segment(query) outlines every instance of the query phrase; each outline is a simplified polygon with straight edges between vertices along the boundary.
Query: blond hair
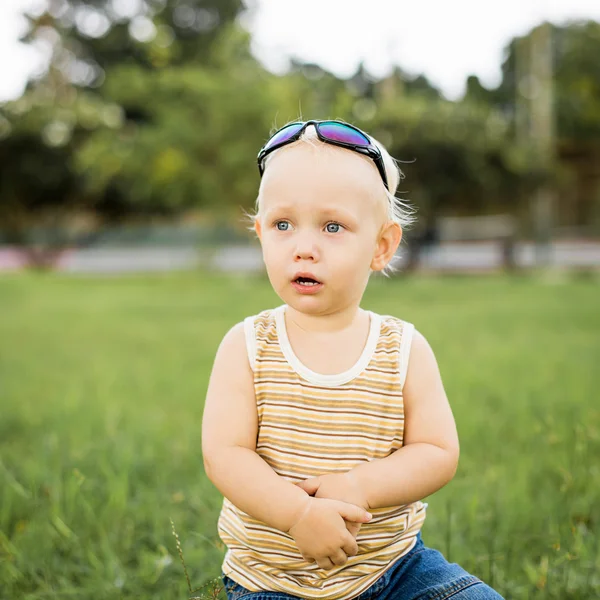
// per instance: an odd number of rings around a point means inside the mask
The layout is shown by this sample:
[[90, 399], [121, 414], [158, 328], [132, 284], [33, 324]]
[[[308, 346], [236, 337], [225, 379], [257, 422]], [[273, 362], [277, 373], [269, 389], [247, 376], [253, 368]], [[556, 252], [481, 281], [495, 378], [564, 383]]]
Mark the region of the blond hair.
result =
[[[384, 189], [387, 202], [387, 216], [388, 220], [398, 224], [403, 232], [411, 227], [416, 222], [416, 210], [407, 204], [406, 201], [396, 196], [399, 183], [404, 177], [398, 163], [389, 153], [383, 144], [370, 135], [365, 133], [372, 143], [378, 147], [382, 155], [389, 189]], [[305, 143], [317, 147], [323, 148], [327, 145], [318, 138], [315, 127], [311, 125], [305, 129], [300, 138], [295, 143]], [[383, 275], [388, 276], [397, 269], [393, 263], [398, 256], [398, 252], [382, 271]], [[259, 187], [259, 193], [256, 198], [254, 215], [248, 215], [253, 224], [259, 214], [261, 193]], [[281, 150], [285, 150], [286, 146], [274, 151], [266, 157], [264, 165], [265, 169], [272, 156]], [[279, 128], [274, 128], [272, 134]], [[289, 124], [298, 121], [290, 121]]]

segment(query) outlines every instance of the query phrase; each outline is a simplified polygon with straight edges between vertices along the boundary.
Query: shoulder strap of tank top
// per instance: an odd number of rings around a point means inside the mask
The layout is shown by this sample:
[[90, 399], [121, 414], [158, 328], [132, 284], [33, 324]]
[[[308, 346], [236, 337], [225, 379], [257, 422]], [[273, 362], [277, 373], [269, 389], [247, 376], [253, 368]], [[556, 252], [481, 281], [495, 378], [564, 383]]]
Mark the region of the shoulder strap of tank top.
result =
[[244, 326], [246, 345], [248, 356], [249, 363], [252, 370], [255, 371], [256, 355], [256, 347], [255, 324], [255, 316], [251, 316], [244, 319]]
[[411, 344], [415, 328], [413, 324], [405, 321], [402, 321], [402, 331], [399, 356], [399, 368], [401, 388], [403, 389], [407, 373], [410, 351]]

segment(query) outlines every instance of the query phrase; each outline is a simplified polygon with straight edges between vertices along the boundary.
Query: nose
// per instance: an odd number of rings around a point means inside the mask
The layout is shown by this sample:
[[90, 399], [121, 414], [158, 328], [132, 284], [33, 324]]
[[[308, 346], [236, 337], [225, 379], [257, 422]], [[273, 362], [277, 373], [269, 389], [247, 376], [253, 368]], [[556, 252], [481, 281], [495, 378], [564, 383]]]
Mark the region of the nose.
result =
[[314, 235], [307, 233], [301, 233], [296, 236], [296, 245], [294, 253], [294, 257], [296, 262], [303, 260], [308, 260], [316, 263], [320, 257], [320, 253]]

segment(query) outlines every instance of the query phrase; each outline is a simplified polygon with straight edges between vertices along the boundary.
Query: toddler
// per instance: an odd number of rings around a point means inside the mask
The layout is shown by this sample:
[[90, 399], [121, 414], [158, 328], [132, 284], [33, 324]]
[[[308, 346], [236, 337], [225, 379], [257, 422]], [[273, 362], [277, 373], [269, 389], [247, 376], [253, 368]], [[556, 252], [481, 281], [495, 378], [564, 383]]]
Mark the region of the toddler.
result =
[[347, 599], [496, 600], [501, 598], [494, 590], [423, 543], [420, 533], [427, 507], [421, 500], [447, 484], [455, 475], [459, 454], [457, 431], [433, 351], [423, 335], [403, 319], [362, 309], [360, 303], [372, 271], [388, 271], [405, 229], [414, 216], [395, 195], [401, 172], [384, 147], [366, 133], [342, 121], [310, 121], [290, 123], [274, 134], [257, 155], [261, 179], [254, 222], [270, 283], [284, 304], [245, 319], [226, 334], [217, 352], [206, 398], [202, 428], [202, 449], [206, 474], [225, 497], [217, 528], [227, 550], [222, 567], [227, 600]]

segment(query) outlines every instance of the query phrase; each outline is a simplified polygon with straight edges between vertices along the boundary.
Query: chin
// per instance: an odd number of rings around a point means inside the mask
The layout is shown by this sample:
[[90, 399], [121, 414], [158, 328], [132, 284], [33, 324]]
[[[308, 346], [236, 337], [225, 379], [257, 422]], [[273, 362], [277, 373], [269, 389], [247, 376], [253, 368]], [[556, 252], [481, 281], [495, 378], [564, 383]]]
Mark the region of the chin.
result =
[[319, 314], [327, 310], [330, 306], [330, 302], [325, 297], [317, 295], [312, 296], [308, 295], [304, 296], [292, 291], [282, 292], [278, 293], [278, 295], [283, 301], [287, 305], [300, 312], [308, 314]]

